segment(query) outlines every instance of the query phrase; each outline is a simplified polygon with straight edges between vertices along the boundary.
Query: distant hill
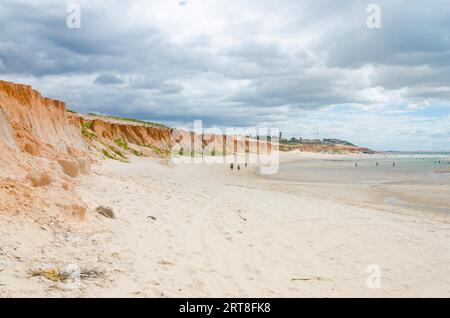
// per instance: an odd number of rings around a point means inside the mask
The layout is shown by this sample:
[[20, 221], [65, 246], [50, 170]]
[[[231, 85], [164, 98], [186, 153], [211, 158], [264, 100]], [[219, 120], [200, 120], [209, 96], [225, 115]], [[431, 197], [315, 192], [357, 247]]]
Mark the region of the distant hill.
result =
[[337, 139], [336, 138], [330, 139], [302, 139], [292, 138], [290, 139], [282, 139], [279, 141], [280, 145], [280, 149], [284, 151], [296, 150], [297, 149], [302, 151], [317, 152], [344, 153], [367, 153], [371, 154], [375, 152], [368, 148], [364, 147], [360, 147], [353, 144], [345, 140]]

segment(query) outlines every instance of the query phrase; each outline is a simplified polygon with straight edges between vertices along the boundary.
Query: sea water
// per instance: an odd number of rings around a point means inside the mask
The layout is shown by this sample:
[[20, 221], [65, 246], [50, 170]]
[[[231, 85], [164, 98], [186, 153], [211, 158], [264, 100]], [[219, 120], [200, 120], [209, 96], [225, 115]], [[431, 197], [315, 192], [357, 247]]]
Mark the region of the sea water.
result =
[[403, 182], [414, 182], [437, 183], [450, 180], [450, 153], [397, 153], [391, 152], [369, 156], [354, 157], [354, 156], [343, 157], [339, 155], [334, 158], [322, 159], [300, 160], [281, 164], [278, 173], [267, 177], [282, 180], [312, 183], [356, 183], [373, 184]]
[[382, 188], [382, 202], [390, 205], [406, 207], [428, 212], [441, 212], [450, 213], [450, 207], [449, 203], [450, 191], [447, 196], [444, 191], [440, 191], [434, 202], [423, 200], [421, 195], [429, 196], [427, 193], [416, 193], [413, 187], [405, 187], [404, 192], [399, 195], [398, 191], [391, 191], [389, 186], [404, 185], [418, 185], [423, 189], [429, 186], [435, 186], [439, 189], [449, 189], [450, 183], [450, 153], [386, 153], [367, 156], [363, 155], [359, 156], [351, 155], [347, 156], [337, 155], [333, 158], [323, 159], [303, 159], [295, 161], [281, 163], [279, 170], [276, 174], [264, 176], [272, 179], [310, 184], [348, 184], [366, 186], [372, 191]]

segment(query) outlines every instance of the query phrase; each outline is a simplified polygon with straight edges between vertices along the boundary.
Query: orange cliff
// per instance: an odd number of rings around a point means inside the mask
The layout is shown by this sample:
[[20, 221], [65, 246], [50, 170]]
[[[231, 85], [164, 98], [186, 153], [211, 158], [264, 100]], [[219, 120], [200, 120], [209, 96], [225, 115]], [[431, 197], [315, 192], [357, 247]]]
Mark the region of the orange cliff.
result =
[[1, 210], [18, 213], [24, 210], [33, 211], [43, 207], [35, 205], [39, 202], [46, 204], [53, 203], [83, 218], [86, 208], [81, 201], [73, 192], [73, 179], [81, 173], [89, 173], [91, 159], [88, 153], [88, 146], [80, 132], [80, 124], [77, 118], [69, 115], [63, 102], [43, 97], [29, 86], [0, 81], [0, 190]]
[[[26, 211], [33, 213], [37, 210], [52, 207], [59, 213], [62, 209], [83, 219], [87, 208], [74, 191], [74, 185], [79, 175], [89, 173], [91, 164], [97, 160], [106, 158], [125, 161], [131, 156], [155, 156], [167, 159], [173, 154], [188, 156], [192, 154], [211, 154], [216, 156], [239, 153], [269, 153], [279, 147], [284, 151], [285, 146], [243, 137], [206, 134], [200, 135], [187, 131], [173, 129], [141, 122], [116, 119], [105, 116], [85, 115], [68, 112], [64, 102], [44, 97], [30, 86], [0, 81], [0, 211], [19, 213]], [[354, 148], [343, 151], [358, 151]], [[321, 151], [325, 149], [311, 149]]]
[[68, 112], [64, 102], [44, 97], [30, 86], [0, 81], [0, 203], [0, 210], [15, 213], [38, 210], [52, 205], [58, 212], [62, 209], [83, 218], [87, 208], [74, 192], [74, 185], [77, 177], [81, 174], [88, 174], [92, 163], [97, 159], [106, 158], [127, 161], [130, 156], [156, 156], [168, 159], [173, 152], [177, 154], [206, 153], [223, 154], [241, 152], [264, 152], [272, 150], [271, 144], [234, 136], [199, 135], [183, 130], [174, 130], [169, 128], [90, 115], [84, 115]]
[[301, 143], [293, 145], [280, 144], [280, 150], [285, 151], [299, 150], [306, 152], [314, 152], [335, 153], [361, 153], [372, 154], [375, 152], [370, 149], [365, 147], [361, 147], [352, 145], [342, 144], [304, 144]]

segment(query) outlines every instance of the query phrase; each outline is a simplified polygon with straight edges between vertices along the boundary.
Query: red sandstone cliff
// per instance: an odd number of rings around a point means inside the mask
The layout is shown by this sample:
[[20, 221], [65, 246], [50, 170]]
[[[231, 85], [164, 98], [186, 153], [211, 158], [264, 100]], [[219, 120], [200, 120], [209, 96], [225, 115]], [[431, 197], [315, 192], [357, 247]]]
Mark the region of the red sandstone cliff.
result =
[[[87, 152], [88, 148], [86, 143], [80, 132], [80, 125], [78, 119], [68, 115], [64, 102], [43, 97], [29, 86], [0, 81], [0, 198], [2, 202], [0, 209], [15, 212], [19, 212], [25, 205], [28, 209], [37, 208], [30, 205], [39, 201], [37, 197], [57, 197], [55, 203], [60, 204], [71, 212], [80, 216], [84, 215], [85, 207], [79, 199], [72, 193], [73, 179], [81, 173], [88, 173], [91, 159]], [[44, 188], [49, 192], [36, 188]]]

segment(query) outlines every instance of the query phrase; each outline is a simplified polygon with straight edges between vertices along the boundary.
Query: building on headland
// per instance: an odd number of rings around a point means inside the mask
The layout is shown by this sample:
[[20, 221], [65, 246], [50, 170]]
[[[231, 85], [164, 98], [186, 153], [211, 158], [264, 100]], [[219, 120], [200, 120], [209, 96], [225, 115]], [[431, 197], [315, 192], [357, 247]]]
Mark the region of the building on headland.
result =
[[293, 144], [321, 144], [324, 142], [320, 139], [306, 139], [301, 137], [298, 139], [294, 137], [293, 137], [289, 139], [280, 139], [280, 143]]
[[308, 144], [321, 144], [322, 142], [322, 140], [318, 139], [306, 139], [300, 138], [299, 143]]
[[345, 140], [338, 139], [334, 138], [335, 139], [323, 139], [323, 143], [325, 144], [332, 145], [340, 144], [342, 145], [355, 146], [355, 145]]

